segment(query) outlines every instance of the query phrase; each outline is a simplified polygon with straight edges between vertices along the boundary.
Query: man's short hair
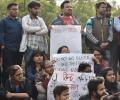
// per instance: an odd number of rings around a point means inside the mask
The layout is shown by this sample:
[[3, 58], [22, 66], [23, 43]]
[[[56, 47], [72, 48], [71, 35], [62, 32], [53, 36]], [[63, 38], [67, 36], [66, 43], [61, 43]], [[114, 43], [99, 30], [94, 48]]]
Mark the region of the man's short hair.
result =
[[99, 10], [99, 8], [102, 4], [106, 5], [106, 2], [98, 2], [98, 4], [97, 2], [95, 6], [97, 10], [98, 8]]
[[97, 90], [98, 85], [103, 83], [104, 81], [104, 79], [100, 77], [96, 77], [95, 79], [92, 79], [89, 81], [87, 87], [88, 85], [89, 95], [93, 95], [93, 92], [96, 92]]
[[18, 6], [18, 4], [16, 3], [9, 3], [7, 6], [7, 10], [11, 10], [9, 9], [13, 6]]
[[70, 2], [69, 0], [64, 0], [66, 1], [63, 1], [60, 7], [62, 9], [63, 9], [65, 4], [67, 3], [71, 3]]
[[69, 87], [68, 86], [60, 85], [61, 86], [56, 86], [53, 91], [54, 97], [55, 99], [57, 95], [60, 96], [62, 92], [69, 89]]
[[40, 4], [40, 3], [33, 1], [28, 4], [28, 8], [33, 8], [37, 6], [38, 7], [42, 6]]
[[91, 67], [90, 64], [86, 63], [81, 63], [78, 68], [78, 72], [80, 72], [84, 71], [87, 67]]
[[108, 3], [106, 3], [108, 9], [109, 7], [111, 10], [112, 6]]

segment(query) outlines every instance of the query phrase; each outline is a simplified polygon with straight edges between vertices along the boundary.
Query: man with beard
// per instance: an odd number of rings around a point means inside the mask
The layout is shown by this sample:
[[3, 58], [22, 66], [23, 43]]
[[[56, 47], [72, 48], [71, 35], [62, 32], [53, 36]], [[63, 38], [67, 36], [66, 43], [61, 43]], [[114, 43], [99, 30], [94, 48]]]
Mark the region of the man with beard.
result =
[[112, 6], [108, 3], [105, 4], [107, 5], [106, 10], [105, 17], [108, 18], [112, 17], [111, 16], [111, 14]]
[[52, 25], [78, 25], [79, 23], [78, 24], [77, 19], [76, 21], [72, 14], [72, 5], [70, 1], [66, 0], [61, 4], [60, 9], [61, 7], [61, 13], [57, 18], [53, 20]]
[[104, 99], [107, 95], [107, 93], [105, 89], [104, 82], [103, 78], [102, 78], [96, 77], [98, 78], [92, 79], [88, 82], [88, 88], [89, 94], [86, 95], [79, 98], [81, 99], [78, 100], [104, 100]]
[[47, 44], [45, 39], [48, 31], [47, 27], [43, 19], [44, 18], [39, 17], [38, 14], [40, 7], [41, 6], [40, 3], [33, 1], [28, 4], [28, 8], [29, 14], [23, 17], [22, 21], [22, 25], [24, 32], [22, 39], [22, 41], [20, 47], [20, 51], [22, 52], [26, 51], [25, 56], [25, 60], [26, 66], [32, 54], [35, 50], [39, 50], [40, 48], [40, 50], [45, 52], [45, 50], [47, 54], [47, 50], [48, 44]]
[[86, 39], [90, 40], [89, 41], [89, 43], [87, 40], [87, 44], [89, 48], [89, 51], [87, 52], [92, 53], [95, 48], [99, 48], [102, 52], [103, 50], [103, 59], [107, 59], [105, 60], [110, 61], [110, 45], [113, 40], [113, 33], [112, 29], [113, 31], [112, 23], [110, 19], [105, 17], [106, 11], [106, 6], [107, 8], [106, 2], [100, 2], [96, 4], [96, 16], [90, 18], [87, 22], [85, 27], [85, 31]]

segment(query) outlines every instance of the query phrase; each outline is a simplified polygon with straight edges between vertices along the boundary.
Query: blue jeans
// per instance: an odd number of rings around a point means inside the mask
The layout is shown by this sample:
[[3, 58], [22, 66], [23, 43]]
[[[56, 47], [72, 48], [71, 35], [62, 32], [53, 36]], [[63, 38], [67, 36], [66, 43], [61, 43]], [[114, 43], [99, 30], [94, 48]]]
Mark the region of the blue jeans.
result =
[[26, 69], [27, 68], [32, 55], [34, 51], [32, 48], [29, 47], [28, 46], [24, 56], [25, 64], [25, 71]]

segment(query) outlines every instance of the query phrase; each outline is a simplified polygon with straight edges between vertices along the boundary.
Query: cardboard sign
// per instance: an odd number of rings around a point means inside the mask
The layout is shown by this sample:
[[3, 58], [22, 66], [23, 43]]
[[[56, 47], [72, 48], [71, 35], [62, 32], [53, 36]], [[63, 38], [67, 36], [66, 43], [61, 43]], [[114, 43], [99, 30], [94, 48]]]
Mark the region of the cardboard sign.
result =
[[87, 63], [91, 65], [92, 72], [94, 70], [93, 65], [94, 67], [94, 62], [92, 61], [92, 57], [95, 55], [91, 54], [73, 54], [69, 53], [71, 54], [54, 54], [52, 58], [52, 60], [55, 60], [56, 61], [54, 69], [57, 71], [66, 71], [77, 72], [78, 68], [81, 62], [82, 63]]
[[69, 88], [69, 95], [71, 99], [72, 100], [78, 100], [80, 96], [84, 95], [88, 93], [87, 82], [88, 84], [89, 80], [95, 77], [95, 74], [93, 73], [83, 73], [73, 72], [59, 71], [55, 71], [52, 77], [51, 78], [50, 82], [49, 80], [47, 95], [47, 100], [55, 100], [53, 95], [53, 91], [56, 86], [61, 85], [67, 85]]
[[69, 49], [71, 53], [82, 53], [82, 49], [81, 36], [81, 26], [79, 25], [54, 25], [56, 26], [52, 26], [51, 32], [50, 35], [51, 33], [50, 40], [50, 56], [53, 54], [57, 54], [58, 49], [62, 46], [68, 46]]

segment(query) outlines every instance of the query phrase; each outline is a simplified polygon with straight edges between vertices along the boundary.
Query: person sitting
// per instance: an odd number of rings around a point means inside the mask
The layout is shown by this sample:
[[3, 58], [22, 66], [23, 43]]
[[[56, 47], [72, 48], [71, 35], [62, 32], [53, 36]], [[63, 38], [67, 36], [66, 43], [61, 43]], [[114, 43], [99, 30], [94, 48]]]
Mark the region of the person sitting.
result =
[[108, 94], [105, 89], [104, 80], [103, 78], [97, 77], [95, 78], [90, 80], [87, 85], [89, 93], [86, 95], [80, 97], [79, 100], [107, 100], [109, 99], [104, 99]]
[[55, 100], [69, 100], [69, 87], [68, 86], [60, 85], [61, 86], [56, 86], [53, 91], [54, 96]]
[[37, 50], [33, 52], [27, 67], [26, 73], [26, 77], [33, 83], [35, 82], [35, 77], [36, 73], [42, 71], [44, 64], [44, 59], [45, 61], [44, 54], [41, 54], [43, 53], [38, 50]]
[[47, 99], [46, 96], [47, 98], [46, 92], [47, 94], [47, 89], [48, 83], [53, 73], [54, 69], [53, 67], [55, 66], [53, 66], [54, 62], [49, 60], [46, 60], [45, 63], [45, 65], [42, 71], [36, 73], [36, 78], [35, 79], [36, 85], [38, 92], [38, 100], [46, 100]]
[[70, 51], [68, 47], [66, 46], [62, 46], [58, 49], [57, 54], [66, 53], [70, 53]]
[[93, 53], [95, 58], [96, 58], [95, 62], [96, 60], [95, 64], [99, 64], [102, 69], [104, 69], [104, 68], [109, 66], [109, 64], [107, 60], [103, 59], [103, 54], [101, 50], [96, 48], [97, 49], [94, 49]]
[[94, 66], [94, 71], [96, 75], [97, 76], [101, 76], [101, 73], [102, 69], [103, 69], [109, 66], [108, 60], [107, 62], [104, 58], [103, 60], [102, 54], [103, 55], [101, 50], [97, 48], [96, 47], [93, 51], [94, 57], [93, 56]]
[[[107, 91], [109, 94], [114, 95], [114, 93], [115, 93], [120, 92], [120, 88], [120, 84], [116, 79], [116, 77], [114, 72], [112, 68], [109, 67], [104, 69], [103, 68], [102, 75], [104, 77], [105, 81], [105, 87]], [[119, 97], [117, 94], [116, 97], [115, 96], [114, 100], [120, 100], [120, 93], [119, 93]]]
[[10, 66], [8, 70], [9, 74], [9, 78], [6, 82], [5, 84], [5, 88], [8, 92], [6, 95], [7, 98], [11, 98], [13, 100], [13, 99], [16, 100], [30, 100], [32, 97], [33, 92], [31, 87], [32, 87], [29, 81], [23, 76], [23, 72], [22, 68], [18, 65], [13, 65], [11, 66]]
[[88, 73], [92, 72], [91, 67], [92, 66], [87, 63], [81, 63], [78, 68], [78, 72], [84, 72]]

